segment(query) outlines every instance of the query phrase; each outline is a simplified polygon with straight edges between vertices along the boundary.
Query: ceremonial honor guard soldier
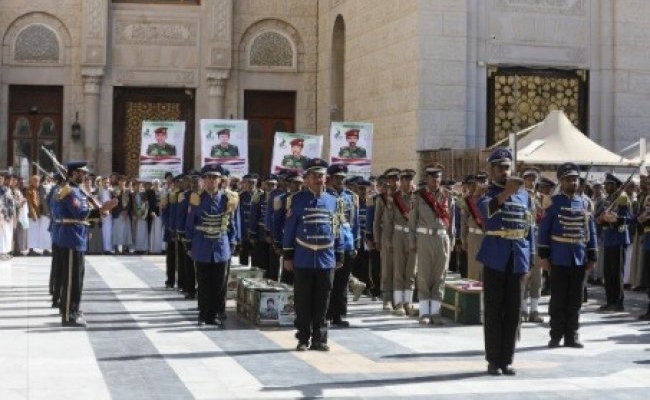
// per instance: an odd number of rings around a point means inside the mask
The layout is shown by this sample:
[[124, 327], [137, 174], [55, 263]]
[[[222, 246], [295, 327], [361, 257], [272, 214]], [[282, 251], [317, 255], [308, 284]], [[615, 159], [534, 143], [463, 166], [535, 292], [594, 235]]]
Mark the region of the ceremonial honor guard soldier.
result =
[[58, 194], [64, 182], [64, 178], [59, 172], [53, 175], [55, 184], [51, 189], [46, 198], [50, 208], [51, 217], [49, 229], [52, 242], [52, 253], [50, 279], [49, 281], [50, 293], [52, 296], [52, 308], [57, 308], [59, 305], [61, 290], [62, 252], [60, 245], [60, 223], [57, 221], [61, 219], [58, 198]]
[[222, 290], [227, 281], [227, 264], [231, 256], [231, 252], [235, 245], [238, 228], [233, 220], [238, 204], [238, 193], [219, 188], [219, 180], [221, 176], [220, 167], [216, 165], [207, 165], [200, 170], [204, 181], [204, 188], [200, 193], [192, 192], [190, 196], [190, 204], [185, 227], [189, 250], [195, 263], [198, 288], [199, 324], [204, 324], [214, 325], [221, 324], [218, 314], [222, 297]]
[[[468, 186], [468, 193], [464, 197], [460, 203], [461, 213], [461, 226], [460, 230], [461, 244], [467, 255], [467, 278], [471, 280], [482, 281], [482, 266], [475, 258], [483, 238], [483, 222], [482, 217], [477, 207], [477, 201], [481, 196], [486, 186], [485, 182], [479, 184], [477, 175], [468, 175], [465, 180]], [[487, 180], [487, 174], [483, 177]]]
[[274, 216], [276, 212], [282, 212], [280, 196], [287, 194], [287, 177], [285, 172], [283, 172], [278, 175], [278, 184], [276, 188], [268, 192], [266, 203], [266, 213], [264, 223], [264, 237], [269, 246], [269, 259], [268, 263], [269, 267], [267, 272], [268, 278], [277, 281], [279, 277], [281, 265], [280, 265], [281, 247], [276, 247], [273, 234], [274, 230]]
[[343, 208], [343, 217], [339, 229], [344, 252], [343, 266], [335, 272], [332, 291], [327, 312], [327, 319], [332, 321], [333, 325], [344, 327], [349, 326], [349, 322], [342, 319], [347, 315], [347, 292], [350, 275], [354, 266], [354, 260], [357, 255], [356, 249], [360, 240], [359, 217], [359, 201], [358, 196], [349, 190], [343, 187], [343, 182], [348, 172], [347, 166], [343, 164], [331, 164], [327, 170], [329, 186], [326, 191], [338, 199]]
[[62, 251], [61, 292], [60, 306], [63, 326], [85, 326], [85, 322], [80, 313], [80, 305], [83, 286], [83, 280], [85, 268], [84, 259], [84, 254], [87, 250], [87, 232], [89, 224], [88, 218], [100, 218], [101, 214], [109, 210], [117, 205], [117, 198], [103, 205], [100, 209], [89, 207], [88, 196], [80, 187], [88, 173], [85, 160], [77, 162], [69, 162], [66, 167], [68, 176], [68, 184], [61, 188], [57, 196], [59, 203], [59, 243]]
[[506, 148], [496, 148], [489, 156], [491, 183], [485, 195], [480, 198], [477, 205], [485, 224], [485, 235], [476, 258], [484, 265], [484, 332], [486, 359], [488, 363], [487, 373], [491, 375], [515, 375], [512, 365], [520, 317], [522, 279], [528, 271], [533, 253], [533, 234], [530, 228], [532, 215], [532, 201], [520, 178], [510, 178], [512, 159], [512, 153]]
[[[370, 181], [364, 179], [360, 178], [353, 181], [359, 200], [359, 220], [360, 238], [357, 249], [357, 256], [355, 260], [355, 267], [352, 274], [361, 282], [355, 282], [351, 286], [353, 290], [353, 300], [357, 301], [366, 288], [370, 288], [372, 285], [370, 258], [371, 245], [368, 244], [372, 239], [372, 232], [368, 230], [372, 228], [372, 224], [369, 220], [369, 213], [368, 211], [372, 204], [372, 198], [368, 193], [368, 189], [371, 185]], [[371, 212], [370, 218], [374, 217]]]
[[393, 263], [393, 300], [395, 305], [394, 313], [400, 316], [409, 315], [411, 311], [411, 304], [415, 282], [416, 252], [411, 248], [409, 222], [409, 215], [415, 195], [412, 188], [412, 182], [416, 172], [410, 168], [399, 172], [399, 190], [395, 191], [390, 197], [393, 208], [394, 206], [392, 243]]
[[381, 268], [381, 288], [384, 311], [390, 311], [394, 308], [391, 305], [393, 298], [393, 272], [394, 268], [393, 253], [393, 246], [392, 242], [395, 207], [392, 199], [392, 195], [397, 189], [397, 184], [399, 177], [399, 169], [395, 168], [389, 168], [384, 174], [386, 178], [387, 186], [385, 190], [381, 190], [375, 202], [375, 209], [373, 227], [373, 234], [375, 242], [375, 247], [380, 248]]
[[343, 211], [342, 200], [325, 191], [325, 177], [328, 165], [324, 160], [317, 158], [308, 161], [305, 171], [306, 189], [292, 196], [287, 212], [283, 237], [284, 270], [294, 271], [294, 297], [296, 312], [295, 325], [297, 329], [296, 337], [298, 340], [297, 351], [306, 351], [309, 345], [312, 350], [328, 351], [326, 312], [334, 277], [334, 270], [342, 266], [344, 250], [338, 233]]
[[[272, 223], [273, 246], [275, 250], [281, 252], [282, 250], [282, 245], [284, 226], [290, 197], [301, 190], [304, 180], [301, 174], [296, 171], [291, 171], [286, 174], [286, 178], [288, 182], [288, 191], [276, 197], [274, 200]], [[292, 285], [293, 283], [293, 272], [282, 269], [280, 278], [281, 282]]]
[[583, 289], [586, 272], [595, 266], [597, 255], [595, 223], [589, 210], [590, 206], [589, 200], [579, 194], [579, 167], [573, 163], [566, 163], [558, 166], [557, 175], [560, 185], [560, 193], [552, 196], [539, 225], [538, 240], [538, 252], [541, 268], [551, 271], [551, 295], [549, 304], [550, 326], [550, 339], [548, 346], [552, 348], [557, 347], [563, 337], [565, 347], [583, 348], [578, 336], [579, 315], [582, 304]]
[[240, 214], [241, 228], [241, 242], [239, 252], [239, 261], [240, 265], [248, 265], [250, 261], [250, 256], [252, 248], [248, 235], [248, 230], [251, 205], [251, 201], [256, 189], [257, 176], [252, 174], [247, 174], [242, 177], [241, 185], [242, 189], [239, 194], [240, 201], [238, 209]]
[[175, 210], [177, 199], [177, 190], [176, 188], [177, 182], [173, 177], [169, 180], [166, 192], [161, 195], [161, 218], [164, 229], [163, 238], [166, 244], [166, 275], [165, 288], [173, 288], [176, 282], [176, 251], [175, 234], [172, 225], [172, 219], [175, 218]]
[[639, 320], [650, 321], [650, 177], [647, 175], [642, 175], [640, 181], [641, 189], [641, 193], [639, 197], [639, 209], [637, 217], [638, 226], [641, 236], [642, 255], [641, 256], [641, 285], [646, 287], [648, 298], [649, 299], [646, 312], [638, 317]]
[[426, 180], [426, 187], [418, 190], [413, 197], [408, 223], [410, 248], [412, 252], [417, 252], [418, 265], [417, 284], [419, 303], [419, 317], [420, 323], [427, 324], [442, 325], [440, 311], [443, 298], [446, 272], [449, 261], [453, 236], [454, 218], [454, 201], [451, 191], [441, 187], [441, 180], [443, 167], [438, 164], [425, 168]]
[[624, 310], [624, 296], [622, 276], [623, 261], [625, 249], [630, 243], [630, 238], [628, 226], [631, 220], [631, 202], [625, 191], [621, 189], [623, 182], [613, 174], [609, 173], [605, 177], [604, 187], [608, 196], [607, 202], [602, 204], [600, 209], [596, 209], [596, 222], [601, 225], [602, 229], [604, 252], [603, 250], [606, 303], [600, 307], [598, 311], [612, 311], [616, 312]]
[[[363, 239], [369, 251], [369, 274], [370, 282], [369, 287], [371, 298], [375, 302], [381, 295], [381, 256], [374, 237], [374, 228], [376, 203], [381, 200], [381, 193], [371, 189], [367, 196], [366, 205], [366, 232]], [[384, 175], [380, 175], [377, 179], [377, 187], [379, 191], [385, 193], [386, 188]]]
[[264, 233], [266, 228], [264, 223], [266, 216], [266, 204], [267, 192], [273, 190], [277, 184], [277, 179], [276, 175], [271, 175], [266, 177], [262, 184], [262, 188], [254, 191], [251, 200], [248, 229], [248, 237], [252, 247], [251, 260], [252, 266], [263, 269], [267, 274], [269, 259], [269, 246], [265, 239]]
[[[524, 279], [524, 286], [522, 290], [522, 298], [521, 321], [526, 322], [543, 323], [544, 319], [539, 314], [539, 300], [541, 296], [542, 278], [542, 269], [539, 262], [539, 255], [534, 257], [529, 272]], [[538, 228], [537, 227], [543, 216], [545, 208], [550, 204], [550, 196], [541, 192], [536, 192], [536, 185], [540, 175], [540, 171], [536, 168], [527, 168], [521, 175], [524, 180], [524, 186], [533, 200], [533, 215], [536, 217], [532, 219], [534, 235], [537, 235]], [[530, 308], [527, 300], [530, 299]]]

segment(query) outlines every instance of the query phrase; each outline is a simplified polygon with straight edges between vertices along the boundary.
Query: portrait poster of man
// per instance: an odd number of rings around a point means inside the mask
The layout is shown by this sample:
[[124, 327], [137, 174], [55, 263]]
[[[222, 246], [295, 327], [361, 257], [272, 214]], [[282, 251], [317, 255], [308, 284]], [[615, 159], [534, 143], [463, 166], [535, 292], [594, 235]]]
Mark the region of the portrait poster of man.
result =
[[373, 125], [369, 123], [347, 122], [332, 122], [330, 130], [330, 163], [343, 163], [347, 165], [350, 174], [368, 177], [371, 171]]
[[273, 173], [290, 170], [303, 171], [304, 166], [309, 159], [317, 157], [321, 157], [322, 152], [323, 138], [319, 135], [312, 135], [297, 133], [276, 132], [274, 139], [274, 143], [272, 163], [271, 169]]
[[279, 311], [282, 307], [282, 303], [280, 298], [279, 293], [262, 293], [260, 298], [259, 309], [259, 315], [261, 320], [279, 320]]
[[248, 121], [242, 120], [201, 119], [200, 123], [201, 151], [201, 160], [202, 166], [214, 164], [220, 164], [229, 171], [233, 175], [241, 176], [248, 173], [249, 164], [248, 161]]
[[175, 175], [182, 173], [185, 129], [185, 121], [142, 121], [139, 178], [148, 180], [153, 179], [163, 179], [166, 172], [171, 172]]

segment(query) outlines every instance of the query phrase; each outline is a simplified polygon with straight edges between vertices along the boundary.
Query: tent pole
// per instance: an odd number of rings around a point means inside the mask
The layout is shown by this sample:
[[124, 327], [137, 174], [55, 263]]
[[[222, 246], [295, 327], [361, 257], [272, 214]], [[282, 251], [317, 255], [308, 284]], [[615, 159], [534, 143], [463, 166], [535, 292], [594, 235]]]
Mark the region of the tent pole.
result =
[[513, 156], [513, 160], [511, 168], [511, 172], [513, 176], [516, 175], [517, 171], [517, 137], [516, 133], [509, 133], [509, 146], [512, 152]]

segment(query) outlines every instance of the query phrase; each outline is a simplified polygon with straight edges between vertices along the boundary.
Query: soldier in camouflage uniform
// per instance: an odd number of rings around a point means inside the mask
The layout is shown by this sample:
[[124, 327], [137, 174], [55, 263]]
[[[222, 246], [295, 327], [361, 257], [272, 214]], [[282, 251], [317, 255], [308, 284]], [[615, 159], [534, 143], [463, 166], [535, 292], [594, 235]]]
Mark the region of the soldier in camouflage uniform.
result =
[[230, 158], [239, 156], [239, 150], [237, 146], [229, 143], [230, 137], [230, 130], [226, 128], [221, 130], [217, 134], [220, 143], [211, 147], [210, 154], [212, 158]]
[[156, 143], [150, 144], [147, 149], [146, 154], [149, 156], [176, 156], [176, 147], [173, 145], [166, 142], [167, 136], [167, 127], [160, 127], [155, 130]]
[[285, 155], [282, 160], [281, 166], [290, 169], [303, 171], [305, 165], [309, 159], [305, 156], [301, 154], [304, 147], [304, 139], [297, 138], [290, 141], [291, 150], [291, 154]]
[[359, 139], [359, 129], [349, 129], [345, 134], [348, 145], [340, 148], [339, 153], [339, 157], [344, 158], [366, 158], [367, 156], [365, 148], [357, 146], [357, 143]]

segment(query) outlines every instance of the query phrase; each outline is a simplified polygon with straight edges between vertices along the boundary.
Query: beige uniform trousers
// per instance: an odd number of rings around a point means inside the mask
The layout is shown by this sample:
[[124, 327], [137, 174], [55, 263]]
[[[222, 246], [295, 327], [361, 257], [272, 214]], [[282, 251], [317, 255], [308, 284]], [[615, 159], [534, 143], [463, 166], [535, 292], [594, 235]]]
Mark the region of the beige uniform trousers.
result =
[[385, 301], [391, 301], [393, 298], [393, 257], [392, 242], [389, 237], [382, 240], [380, 252], [381, 266], [381, 287], [382, 299]]
[[[414, 290], [415, 276], [416, 254], [410, 250], [409, 239], [409, 233], [395, 229], [393, 236], [393, 291], [410, 291]], [[411, 299], [404, 299], [410, 304]]]
[[478, 281], [482, 281], [482, 275], [483, 267], [481, 263], [476, 260], [476, 256], [479, 250], [481, 243], [483, 239], [484, 235], [471, 232], [467, 233], [467, 253], [468, 275], [468, 279]]
[[418, 262], [417, 285], [419, 299], [441, 301], [443, 300], [445, 279], [450, 257], [450, 240], [448, 234], [433, 234], [417, 233], [417, 256]]

